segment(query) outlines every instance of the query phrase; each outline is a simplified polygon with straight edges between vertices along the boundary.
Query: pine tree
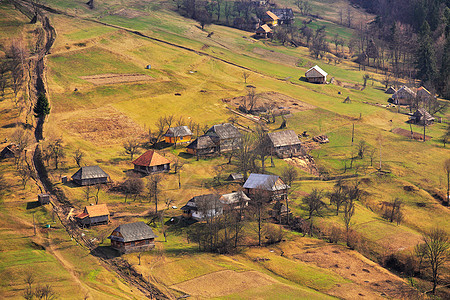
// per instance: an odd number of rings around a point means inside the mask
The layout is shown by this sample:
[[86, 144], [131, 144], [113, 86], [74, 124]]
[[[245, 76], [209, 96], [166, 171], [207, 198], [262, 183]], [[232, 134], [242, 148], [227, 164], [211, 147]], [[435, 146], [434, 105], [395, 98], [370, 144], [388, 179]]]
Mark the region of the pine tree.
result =
[[34, 113], [36, 118], [45, 118], [50, 112], [50, 108], [48, 100], [45, 94], [43, 93], [41, 93], [38, 98], [33, 110]]
[[421, 80], [422, 84], [427, 83], [433, 82], [436, 77], [437, 69], [436, 62], [436, 58], [433, 46], [431, 35], [430, 27], [425, 20], [421, 28], [420, 37], [420, 44], [417, 53], [416, 58], [417, 78]]

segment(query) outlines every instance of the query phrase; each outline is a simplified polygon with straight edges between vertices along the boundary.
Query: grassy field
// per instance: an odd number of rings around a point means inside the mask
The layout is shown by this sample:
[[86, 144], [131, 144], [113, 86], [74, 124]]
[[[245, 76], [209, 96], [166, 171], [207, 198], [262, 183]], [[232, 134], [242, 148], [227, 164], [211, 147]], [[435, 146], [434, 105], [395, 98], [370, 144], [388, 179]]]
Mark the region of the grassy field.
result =
[[[447, 125], [436, 123], [426, 130], [434, 138], [424, 144], [390, 132], [394, 127], [409, 129], [408, 116], [383, 107], [389, 99], [378, 80], [361, 90], [356, 85], [362, 85], [362, 75], [368, 73], [380, 81], [380, 74], [358, 71], [356, 65], [348, 61], [336, 65], [313, 59], [306, 48], [286, 48], [267, 41], [256, 41], [250, 37], [250, 33], [215, 25], [208, 26], [206, 31], [215, 33], [210, 37], [193, 22], [165, 9], [171, 4], [163, 2], [160, 7], [148, 2], [134, 1], [124, 9], [121, 1], [98, 1], [93, 12], [81, 1], [72, 2], [51, 0], [47, 4], [77, 16], [49, 15], [58, 35], [47, 61], [47, 80], [52, 110], [45, 128], [46, 139], [63, 138], [66, 154], [60, 169], [49, 166], [52, 181], [61, 188], [79, 212], [91, 202], [85, 199], [83, 188], [61, 183], [61, 176], [71, 176], [78, 169], [72, 156], [77, 148], [85, 153], [83, 165], [99, 164], [117, 182], [123, 181], [132, 165], [121, 144], [130, 136], [143, 137], [159, 116], [170, 115], [209, 126], [227, 121], [231, 116], [223, 99], [246, 95], [246, 84], [254, 84], [258, 93], [275, 91], [317, 107], [287, 116], [287, 127], [299, 133], [306, 131], [311, 135], [326, 134], [331, 142], [310, 151], [320, 170], [331, 175], [342, 175], [358, 143], [364, 140], [375, 153], [371, 163], [369, 155], [354, 161], [355, 168], [345, 172], [366, 175], [362, 186], [367, 196], [358, 203], [352, 227], [373, 246], [373, 251], [380, 256], [389, 251], [410, 251], [421, 238], [422, 232], [438, 225], [448, 231], [449, 225], [448, 209], [442, 206], [430, 195], [430, 191], [444, 191], [444, 173], [441, 166], [448, 154], [439, 141]], [[140, 266], [135, 253], [124, 256], [140, 273], [175, 298], [187, 293], [197, 298], [236, 299], [240, 298], [315, 299], [357, 297], [362, 294], [377, 298], [386, 291], [364, 282], [371, 275], [361, 269], [377, 268], [378, 281], [389, 280], [405, 285], [403, 281], [360, 255], [341, 246], [287, 232], [283, 243], [266, 248], [250, 247], [233, 256], [206, 254], [197, 251], [197, 246], [187, 241], [184, 229], [169, 231], [168, 242], [163, 242], [160, 225], [153, 228], [159, 237], [155, 251], [142, 254]], [[21, 294], [25, 287], [20, 275], [30, 265], [42, 283], [50, 281], [59, 294], [81, 298], [86, 294], [95, 299], [143, 297], [140, 293], [128, 286], [68, 237], [61, 225], [53, 222], [50, 209], [38, 207], [26, 209], [26, 205], [36, 198], [37, 187], [31, 182], [22, 190], [11, 160], [0, 165], [9, 182], [15, 182], [1, 198], [0, 213], [2, 217], [0, 235], [9, 242], [0, 245], [0, 297], [13, 297]], [[178, 190], [177, 174], [164, 174], [161, 199], [172, 198], [174, 206], [181, 207], [193, 196], [213, 192], [230, 192], [239, 188], [238, 184], [211, 185], [218, 164], [224, 166], [222, 177], [238, 170], [234, 162], [228, 166], [224, 157], [196, 160], [181, 147], [164, 149], [163, 154], [173, 162], [176, 158], [185, 164], [180, 176], [182, 185]], [[146, 197], [125, 200], [122, 194], [100, 191], [100, 199], [116, 216], [110, 224], [86, 230], [87, 237], [100, 239], [121, 223], [145, 219], [154, 206]], [[10, 38], [34, 28], [8, 4], [1, 4], [0, 39]], [[295, 216], [307, 216], [300, 199], [314, 188], [330, 191], [335, 182], [297, 181], [290, 206]], [[317, 21], [314, 26], [329, 23], [331, 33], [350, 39], [351, 29], [334, 25], [339, 8], [343, 1], [330, 1], [328, 10], [318, 1], [314, 1], [314, 9], [323, 11], [324, 20]], [[398, 226], [380, 218], [380, 203], [396, 197], [404, 201], [404, 221]], [[309, 84], [299, 79], [307, 69], [316, 64], [347, 86]], [[4, 126], [19, 121], [11, 99], [1, 102], [0, 138], [11, 136], [15, 126]], [[151, 36], [207, 54], [203, 55], [174, 46], [137, 36], [127, 31], [89, 22], [89, 18], [139, 31]], [[124, 75], [135, 74], [146, 75], [142, 81], [125, 82], [116, 79], [104, 84], [93, 83], [87, 76], [100, 76], [105, 74]], [[321, 226], [344, 225], [331, 206], [315, 222]], [[33, 213], [40, 227], [50, 222], [55, 229], [40, 231], [36, 237], [32, 232]], [[275, 167], [267, 167], [267, 173], [280, 175], [287, 162], [274, 158]], [[379, 162], [380, 144], [382, 168], [391, 174], [381, 177], [373, 174]], [[169, 209], [166, 213], [167, 219], [180, 215], [180, 209]], [[242, 66], [251, 70], [248, 82], [244, 83]], [[281, 117], [269, 125], [272, 131], [281, 125]], [[254, 126], [248, 119], [239, 118], [238, 122], [245, 126]], [[322, 260], [311, 258], [310, 251], [315, 251]], [[349, 105], [342, 102], [348, 95], [353, 100]], [[214, 286], [217, 281], [231, 284]], [[356, 128], [352, 146], [352, 127]], [[356, 263], [345, 268], [348, 260]], [[412, 191], [406, 191], [405, 186], [413, 186]], [[414, 127], [415, 132], [421, 132], [421, 127]], [[19, 219], [18, 226], [10, 226]], [[109, 246], [107, 239], [101, 246]]]

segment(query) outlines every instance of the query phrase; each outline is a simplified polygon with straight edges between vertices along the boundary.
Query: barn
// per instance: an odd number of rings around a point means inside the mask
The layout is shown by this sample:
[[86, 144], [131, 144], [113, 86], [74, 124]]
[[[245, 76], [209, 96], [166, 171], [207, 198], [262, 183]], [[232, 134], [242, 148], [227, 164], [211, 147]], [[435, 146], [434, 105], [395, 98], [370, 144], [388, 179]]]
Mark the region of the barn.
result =
[[134, 171], [146, 174], [150, 174], [162, 172], [169, 172], [170, 168], [170, 161], [164, 157], [153, 150], [148, 150], [138, 158], [132, 162], [134, 165]]
[[302, 148], [301, 147], [301, 143], [296, 133], [292, 130], [283, 130], [285, 131], [280, 131], [268, 133], [268, 138], [269, 138], [272, 151], [274, 153], [280, 158], [284, 158], [296, 156], [303, 154]]
[[108, 181], [109, 175], [105, 172], [98, 166], [86, 166], [82, 167], [71, 177], [74, 182], [80, 186], [93, 185], [100, 183], [107, 183]]
[[110, 214], [106, 204], [98, 204], [96, 205], [86, 206], [83, 212], [79, 214], [75, 217], [78, 222], [82, 227], [102, 224], [106, 224], [109, 222], [109, 218]]
[[305, 72], [305, 76], [308, 82], [315, 83], [324, 84], [327, 82], [327, 78], [326, 78], [328, 74], [317, 65], [316, 65]]
[[153, 249], [155, 246], [154, 240], [157, 236], [153, 232], [151, 228], [146, 223], [142, 222], [131, 223], [123, 224], [117, 227], [111, 234], [108, 238], [111, 240], [111, 247], [117, 250], [122, 253], [138, 252], [147, 251]]

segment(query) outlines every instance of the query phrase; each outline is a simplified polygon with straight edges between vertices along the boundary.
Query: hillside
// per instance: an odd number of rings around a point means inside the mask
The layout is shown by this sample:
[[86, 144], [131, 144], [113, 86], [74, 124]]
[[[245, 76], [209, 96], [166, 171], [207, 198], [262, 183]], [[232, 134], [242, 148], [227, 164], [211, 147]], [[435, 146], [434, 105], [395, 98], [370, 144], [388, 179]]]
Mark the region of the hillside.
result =
[[[23, 184], [15, 158], [0, 161], [3, 182], [0, 195], [1, 235], [5, 242], [0, 247], [0, 297], [21, 298], [27, 286], [25, 276], [30, 269], [35, 279], [33, 286], [50, 284], [61, 299], [112, 299], [139, 299], [151, 296], [173, 298], [189, 295], [196, 299], [225, 298], [325, 299], [330, 298], [403, 298], [420, 297], [433, 286], [429, 281], [414, 277], [388, 261], [390, 257], [406, 260], [422, 240], [423, 233], [437, 226], [449, 233], [449, 211], [438, 198], [446, 193], [444, 161], [450, 157], [441, 140], [448, 126], [449, 110], [436, 115], [443, 120], [425, 128], [430, 140], [423, 142], [395, 133], [398, 128], [423, 134], [423, 126], [407, 124], [409, 110], [388, 105], [382, 74], [371, 68], [361, 71], [356, 63], [345, 59], [339, 62], [315, 59], [306, 47], [286, 47], [274, 41], [253, 39], [252, 33], [213, 23], [202, 30], [198, 22], [179, 15], [172, 1], [133, 1], [126, 4], [120, 1], [96, 1], [92, 10], [82, 1], [48, 1], [41, 9], [56, 31], [56, 39], [45, 59], [45, 84], [51, 109], [44, 126], [44, 141], [28, 141], [25, 154], [30, 163], [37, 144], [44, 150], [59, 138], [65, 152], [56, 169], [52, 158], [45, 162], [54, 189], [63, 193], [67, 199], [52, 197], [53, 205], [37, 206], [35, 200], [45, 187], [35, 175]], [[265, 124], [268, 130], [276, 131], [284, 120], [297, 134], [308, 133], [301, 141], [312, 145], [309, 151], [322, 178], [352, 175], [359, 181], [365, 196], [357, 201], [351, 227], [358, 234], [358, 242], [351, 250], [342, 239], [337, 243], [328, 243], [331, 228], [344, 228], [342, 213], [336, 217], [334, 205], [325, 197], [326, 209], [311, 221], [318, 231], [311, 237], [277, 224], [284, 234], [279, 243], [258, 248], [254, 219], [244, 223], [242, 246], [236, 254], [218, 254], [199, 251], [199, 245], [188, 238], [191, 227], [183, 222], [181, 208], [193, 196], [210, 193], [224, 194], [240, 189], [241, 184], [224, 182], [228, 174], [239, 171], [237, 159], [220, 156], [199, 160], [186, 152], [185, 146], [167, 146], [159, 150], [167, 159], [184, 164], [178, 175], [172, 171], [162, 176], [159, 209], [165, 212], [162, 222], [154, 216], [154, 203], [146, 189], [138, 196], [126, 196], [118, 190], [103, 188], [98, 193], [99, 203], [106, 203], [113, 214], [110, 224], [84, 229], [70, 229], [70, 217], [94, 202], [93, 191], [88, 196], [85, 188], [61, 181], [62, 176], [71, 177], [79, 168], [74, 159], [76, 151], [84, 152], [82, 165], [99, 165], [115, 184], [126, 181], [133, 166], [122, 145], [133, 137], [148, 145], [148, 131], [156, 132], [159, 117], [173, 115], [175, 120], [203, 128], [233, 120], [246, 132], [256, 127], [255, 122], [230, 112], [238, 109], [240, 99], [247, 94], [251, 84], [262, 99], [290, 111], [285, 117], [277, 116], [274, 123]], [[274, 157], [272, 166], [267, 157], [265, 173], [280, 175], [287, 166], [294, 165], [300, 177], [293, 182], [289, 205], [294, 217], [307, 218], [309, 213], [301, 200], [315, 189], [331, 192], [337, 180], [318, 180], [311, 168], [291, 160]], [[152, 222], [152, 227], [157, 236], [155, 249], [141, 255], [127, 254], [119, 257], [109, 249], [110, 242], [106, 237], [120, 224], [137, 221]], [[21, 40], [33, 57], [33, 45], [38, 45], [40, 22], [33, 24], [8, 1], [0, 3], [0, 51], [6, 52], [12, 39]], [[0, 141], [17, 139], [18, 128], [25, 128], [25, 112], [15, 103], [13, 90], [9, 89], [0, 104]], [[350, 40], [353, 30], [339, 24], [339, 10], [350, 7], [346, 1], [312, 1], [314, 10], [322, 16], [312, 26], [327, 25], [329, 38], [337, 34]], [[320, 85], [308, 83], [303, 79], [305, 71], [317, 64], [335, 79], [334, 84]], [[403, 218], [399, 224], [383, 219], [383, 203], [401, 198]], [[319, 144], [310, 141], [316, 135], [327, 135], [331, 143]], [[293, 7], [299, 22], [303, 20], [292, 1], [280, 1], [279, 6]], [[365, 20], [373, 17], [352, 6], [353, 15]], [[366, 155], [355, 159], [361, 140], [367, 147]], [[443, 285], [450, 280], [447, 266], [441, 277]], [[444, 299], [449, 288], [441, 288], [439, 295]], [[362, 88], [365, 73], [372, 79]], [[148, 149], [147, 145], [140, 148], [139, 155]], [[343, 103], [348, 96], [352, 103]]]

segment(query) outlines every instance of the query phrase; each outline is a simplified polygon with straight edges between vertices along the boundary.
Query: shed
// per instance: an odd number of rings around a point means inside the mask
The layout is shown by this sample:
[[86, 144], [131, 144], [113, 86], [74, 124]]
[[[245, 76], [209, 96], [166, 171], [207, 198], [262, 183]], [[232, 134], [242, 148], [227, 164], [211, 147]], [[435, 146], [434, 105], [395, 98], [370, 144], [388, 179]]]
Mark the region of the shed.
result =
[[140, 172], [146, 174], [150, 174], [162, 172], [169, 172], [170, 168], [170, 161], [156, 152], [155, 150], [149, 150], [132, 162], [134, 165], [134, 171]]
[[219, 152], [223, 152], [235, 150], [240, 148], [240, 145], [242, 141], [242, 135], [236, 127], [230, 123], [224, 123], [222, 124], [218, 124], [211, 127], [205, 134], [208, 135], [217, 143], [218, 141], [219, 147]]
[[90, 226], [102, 224], [106, 224], [109, 222], [109, 218], [110, 214], [106, 204], [98, 204], [96, 205], [86, 206], [83, 212], [77, 215], [76, 218], [79, 224], [84, 227], [85, 226]]
[[243, 181], [244, 177], [243, 178], [243, 174], [237, 173], [231, 173], [227, 178], [226, 180], [229, 181]]
[[284, 183], [279, 176], [275, 175], [259, 174], [251, 173], [247, 180], [244, 184], [243, 188], [246, 190], [246, 194], [252, 199], [254, 195], [259, 196], [267, 197], [268, 200], [285, 200], [287, 197], [287, 193], [289, 186]]
[[422, 101], [430, 99], [432, 96], [432, 95], [426, 88], [422, 86], [417, 89], [417, 94], [416, 92], [417, 97], [421, 99]]
[[301, 143], [295, 131], [291, 130], [283, 130], [285, 131], [280, 131], [268, 133], [268, 138], [269, 138], [272, 151], [280, 158], [291, 157], [304, 154], [302, 150]]
[[198, 220], [203, 220], [206, 218], [210, 218], [223, 214], [223, 205], [220, 201], [221, 196], [217, 194], [206, 194], [202, 195], [196, 196], [189, 200], [186, 205], [184, 205], [181, 209], [183, 212], [183, 216], [187, 218], [192, 218]]
[[15, 157], [15, 154], [17, 150], [17, 146], [15, 144], [11, 144], [7, 146], [0, 152], [0, 159], [12, 158]]
[[390, 86], [385, 92], [387, 94], [393, 94], [397, 92], [397, 91], [394, 87]]
[[412, 123], [424, 125], [428, 125], [432, 124], [435, 120], [436, 119], [423, 108], [418, 108], [410, 118], [410, 120]]
[[173, 144], [180, 143], [186, 143], [190, 141], [192, 137], [192, 133], [190, 129], [186, 126], [180, 126], [176, 127], [170, 127], [164, 135], [166, 144], [167, 143]]
[[138, 252], [151, 250], [155, 247], [154, 240], [157, 236], [153, 232], [151, 228], [146, 223], [142, 222], [131, 223], [123, 224], [117, 227], [111, 234], [108, 238], [111, 239], [111, 247], [117, 250], [122, 253]]
[[305, 72], [305, 76], [308, 82], [317, 83], [323, 84], [327, 82], [326, 80], [328, 80], [326, 78], [328, 74], [317, 65], [316, 65]]
[[202, 135], [189, 144], [186, 148], [187, 148], [187, 152], [193, 155], [203, 156], [204, 155], [209, 155], [213, 154], [217, 152], [219, 148], [218, 144], [211, 136], [207, 135]]
[[231, 210], [242, 209], [248, 206], [248, 204], [251, 199], [242, 191], [236, 191], [238, 192], [234, 192], [222, 195], [219, 200], [223, 205], [223, 209], [226, 210]]
[[38, 194], [38, 202], [42, 205], [44, 205], [50, 203], [50, 195], [48, 194]]
[[105, 172], [98, 166], [85, 166], [83, 167], [82, 167], [71, 177], [73, 181], [77, 184], [81, 186], [98, 184], [99, 183], [107, 183], [109, 176], [106, 172]]
[[270, 38], [272, 35], [272, 30], [267, 24], [263, 24], [257, 28], [255, 32], [257, 37]]

